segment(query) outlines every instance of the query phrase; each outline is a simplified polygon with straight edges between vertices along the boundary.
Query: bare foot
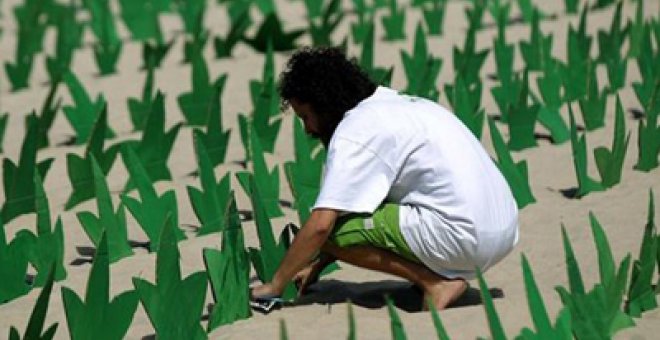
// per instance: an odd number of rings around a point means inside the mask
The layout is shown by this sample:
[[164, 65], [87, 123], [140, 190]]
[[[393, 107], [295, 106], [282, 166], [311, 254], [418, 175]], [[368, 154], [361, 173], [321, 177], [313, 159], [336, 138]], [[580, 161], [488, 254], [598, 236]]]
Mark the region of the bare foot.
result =
[[423, 310], [429, 310], [428, 301], [431, 301], [437, 310], [441, 310], [446, 308], [450, 304], [459, 298], [466, 290], [468, 286], [467, 282], [462, 279], [455, 279], [451, 280], [447, 279], [441, 279], [425, 287], [424, 288], [424, 297]]

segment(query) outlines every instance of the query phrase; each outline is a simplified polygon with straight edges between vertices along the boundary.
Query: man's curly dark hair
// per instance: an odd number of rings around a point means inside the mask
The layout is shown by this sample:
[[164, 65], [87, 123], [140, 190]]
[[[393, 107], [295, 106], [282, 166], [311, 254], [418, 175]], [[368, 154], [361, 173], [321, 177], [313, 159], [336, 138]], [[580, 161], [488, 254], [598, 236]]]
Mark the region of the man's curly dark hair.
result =
[[282, 100], [282, 109], [287, 109], [292, 99], [309, 105], [317, 116], [323, 130], [320, 137], [326, 147], [334, 131], [346, 112], [354, 107], [361, 101], [374, 93], [377, 86], [357, 64], [354, 59], [349, 60], [340, 49], [329, 47], [311, 48], [307, 47], [301, 49], [294, 53], [287, 63], [285, 69], [280, 76], [278, 89]]

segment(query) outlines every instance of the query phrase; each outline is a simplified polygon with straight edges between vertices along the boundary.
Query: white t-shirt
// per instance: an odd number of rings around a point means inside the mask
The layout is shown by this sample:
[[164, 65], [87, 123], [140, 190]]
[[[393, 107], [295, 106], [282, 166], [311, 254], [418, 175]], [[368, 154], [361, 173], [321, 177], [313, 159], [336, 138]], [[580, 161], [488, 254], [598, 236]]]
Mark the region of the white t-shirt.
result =
[[400, 204], [400, 228], [404, 238], [415, 255], [428, 267], [439, 274], [450, 278], [461, 277], [467, 279], [474, 279], [476, 266], [484, 271], [507, 255], [518, 241], [518, 210], [508, 184], [480, 143], [455, 115], [434, 102], [419, 98], [402, 95], [391, 89], [380, 87], [374, 93], [345, 114], [329, 143], [322, 187], [314, 208], [330, 208], [346, 212], [371, 213], [384, 202]]

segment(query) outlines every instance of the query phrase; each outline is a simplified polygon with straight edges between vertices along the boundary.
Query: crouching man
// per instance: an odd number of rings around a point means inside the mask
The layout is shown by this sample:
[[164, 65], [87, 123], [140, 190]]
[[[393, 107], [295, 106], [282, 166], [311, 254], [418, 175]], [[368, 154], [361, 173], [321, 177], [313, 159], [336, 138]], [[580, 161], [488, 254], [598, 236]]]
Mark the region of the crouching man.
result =
[[420, 98], [403, 95], [391, 89], [375, 85], [363, 71], [340, 51], [332, 48], [304, 49], [294, 53], [280, 77], [279, 89], [284, 106], [290, 106], [303, 122], [307, 133], [320, 139], [327, 151], [323, 183], [311, 215], [295, 238], [271, 282], [252, 288], [253, 298], [281, 295], [286, 284], [295, 279], [302, 291], [317, 280], [322, 269], [336, 259], [364, 268], [392, 274], [410, 281], [421, 288], [438, 309], [444, 308], [462, 294], [467, 287], [466, 281], [475, 277], [475, 268], [485, 271], [498, 262], [510, 252], [518, 240], [518, 211], [508, 184], [480, 143], [453, 113], [433, 102]]

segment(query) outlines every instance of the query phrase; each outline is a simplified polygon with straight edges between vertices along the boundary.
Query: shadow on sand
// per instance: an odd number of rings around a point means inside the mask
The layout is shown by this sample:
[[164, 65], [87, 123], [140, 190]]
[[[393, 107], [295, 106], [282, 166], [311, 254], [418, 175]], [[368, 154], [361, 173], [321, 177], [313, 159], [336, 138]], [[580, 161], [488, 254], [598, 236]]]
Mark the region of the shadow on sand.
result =
[[[297, 299], [292, 305], [327, 304], [343, 303], [350, 300], [354, 304], [366, 308], [374, 309], [386, 307], [385, 296], [390, 296], [395, 306], [408, 312], [417, 312], [422, 311], [423, 294], [421, 290], [411, 283], [403, 281], [387, 280], [359, 283], [342, 281], [331, 279], [321, 281], [309, 287], [307, 294]], [[469, 286], [466, 292], [447, 308], [454, 308], [481, 304], [481, 298], [478, 289]], [[498, 288], [489, 288], [490, 293], [493, 298], [504, 298], [504, 292]]]

